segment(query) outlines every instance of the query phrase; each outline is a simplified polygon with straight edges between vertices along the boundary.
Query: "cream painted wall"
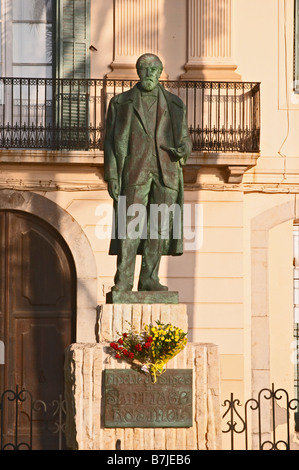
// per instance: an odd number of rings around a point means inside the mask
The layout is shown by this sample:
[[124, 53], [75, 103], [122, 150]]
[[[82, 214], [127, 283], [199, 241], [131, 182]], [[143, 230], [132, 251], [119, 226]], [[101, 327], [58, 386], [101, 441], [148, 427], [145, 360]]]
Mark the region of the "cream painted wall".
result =
[[170, 80], [177, 80], [184, 71], [184, 66], [187, 60], [187, 29], [183, 26], [187, 24], [187, 0], [164, 0], [164, 16], [161, 20], [161, 24], [162, 30], [160, 34], [160, 45], [162, 58], [165, 62], [165, 70]]
[[91, 51], [91, 78], [102, 78], [111, 70], [109, 66], [113, 60], [113, 47], [114, 41], [113, 37], [114, 31], [113, 8], [113, 0], [91, 0], [91, 43], [98, 51]]

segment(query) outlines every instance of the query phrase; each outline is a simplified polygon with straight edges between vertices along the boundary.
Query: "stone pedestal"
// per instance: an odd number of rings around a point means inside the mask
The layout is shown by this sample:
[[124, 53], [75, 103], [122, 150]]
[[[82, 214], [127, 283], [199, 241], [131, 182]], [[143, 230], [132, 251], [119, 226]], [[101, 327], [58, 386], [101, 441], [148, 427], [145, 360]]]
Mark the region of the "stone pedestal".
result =
[[187, 309], [185, 304], [105, 304], [101, 306], [99, 314], [98, 324], [99, 331], [97, 335], [100, 342], [110, 342], [116, 338], [121, 333], [128, 329], [130, 324], [138, 330], [142, 329], [143, 325], [151, 323], [154, 324], [157, 320], [164, 324], [170, 322], [187, 333], [188, 328]]
[[99, 321], [98, 343], [73, 343], [66, 351], [65, 370], [67, 413], [66, 433], [68, 446], [72, 449], [85, 450], [147, 450], [216, 450], [221, 449], [220, 381], [218, 347], [214, 344], [188, 343], [184, 350], [168, 362], [167, 369], [192, 369], [193, 373], [192, 393], [193, 397], [193, 415], [192, 426], [187, 428], [105, 428], [103, 421], [104, 412], [103, 391], [103, 370], [108, 369], [131, 369], [130, 364], [114, 358], [110, 353], [109, 341], [117, 339], [118, 334], [126, 329], [127, 320], [137, 328], [159, 319], [163, 322], [169, 321], [186, 331], [187, 323], [186, 306], [182, 304], [160, 305], [129, 305], [102, 305]]
[[109, 304], [159, 304], [161, 303], [166, 304], [179, 304], [179, 296], [177, 291], [136, 291], [138, 292], [130, 291], [125, 292], [121, 291], [112, 291], [106, 294], [106, 302]]

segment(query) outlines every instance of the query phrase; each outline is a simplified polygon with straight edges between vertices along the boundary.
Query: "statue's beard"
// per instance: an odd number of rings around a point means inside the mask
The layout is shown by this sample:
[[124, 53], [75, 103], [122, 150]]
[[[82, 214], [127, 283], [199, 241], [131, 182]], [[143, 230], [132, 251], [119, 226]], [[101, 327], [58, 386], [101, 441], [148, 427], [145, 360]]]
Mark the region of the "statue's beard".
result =
[[144, 90], [147, 91], [152, 91], [156, 86], [158, 82], [157, 80], [153, 80], [153, 79], [146, 78], [146, 79], [141, 80], [141, 84]]

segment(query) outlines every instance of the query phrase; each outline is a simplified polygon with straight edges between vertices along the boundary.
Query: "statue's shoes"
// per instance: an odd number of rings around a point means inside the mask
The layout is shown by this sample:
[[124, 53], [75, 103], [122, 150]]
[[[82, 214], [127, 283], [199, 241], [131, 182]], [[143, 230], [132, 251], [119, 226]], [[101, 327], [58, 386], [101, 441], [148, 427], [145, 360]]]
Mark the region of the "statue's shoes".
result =
[[111, 289], [111, 291], [130, 291], [132, 290], [132, 286], [130, 285], [124, 284], [118, 283], [120, 284], [115, 284]]
[[140, 283], [138, 285], [138, 291], [168, 291], [168, 287], [166, 286], [164, 286], [158, 282], [148, 282], [144, 284]]

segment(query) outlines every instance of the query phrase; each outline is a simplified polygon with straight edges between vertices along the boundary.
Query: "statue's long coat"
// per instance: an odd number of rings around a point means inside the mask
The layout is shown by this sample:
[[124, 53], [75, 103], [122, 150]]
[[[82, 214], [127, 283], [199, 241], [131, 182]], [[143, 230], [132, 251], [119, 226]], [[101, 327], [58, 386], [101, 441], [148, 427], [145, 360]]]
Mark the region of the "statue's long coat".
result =
[[[115, 179], [119, 181], [120, 189], [124, 184], [135, 185], [141, 185], [147, 181], [149, 172], [146, 164], [152, 156], [152, 138], [149, 134], [142, 104], [139, 83], [130, 90], [115, 96], [110, 102], [107, 115], [104, 151], [104, 180]], [[178, 197], [176, 202], [181, 208], [181, 221], [183, 220], [183, 177], [182, 168], [191, 152], [192, 145], [187, 126], [186, 117], [186, 108], [182, 100], [175, 95], [167, 91], [159, 84], [156, 133], [156, 147], [165, 186], [172, 189], [178, 189]], [[172, 238], [164, 243], [163, 255], [180, 255], [183, 251], [183, 224], [181, 223], [181, 237], [177, 239]], [[161, 147], [171, 148], [177, 148], [182, 144], [186, 144], [186, 154], [178, 161], [173, 158], [170, 153]], [[109, 254], [117, 254], [117, 234], [111, 241]], [[142, 240], [137, 252], [142, 254]], [[117, 208], [115, 203], [116, 217], [117, 221]]]

